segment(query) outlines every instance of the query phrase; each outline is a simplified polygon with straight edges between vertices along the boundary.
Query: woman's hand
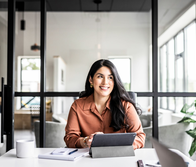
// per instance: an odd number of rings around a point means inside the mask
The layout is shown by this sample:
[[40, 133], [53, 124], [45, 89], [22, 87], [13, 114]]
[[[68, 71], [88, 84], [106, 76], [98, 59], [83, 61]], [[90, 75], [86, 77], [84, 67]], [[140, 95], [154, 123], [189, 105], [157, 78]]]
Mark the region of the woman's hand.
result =
[[91, 135], [84, 138], [83, 139], [83, 143], [81, 143], [82, 147], [89, 147], [90, 148], [93, 138], [94, 135], [97, 134], [103, 134], [103, 132], [96, 132], [92, 134]]
[[96, 132], [94, 133], [89, 136], [89, 140], [87, 142], [87, 146], [90, 148], [93, 138], [94, 135], [97, 134], [105, 134], [102, 132]]

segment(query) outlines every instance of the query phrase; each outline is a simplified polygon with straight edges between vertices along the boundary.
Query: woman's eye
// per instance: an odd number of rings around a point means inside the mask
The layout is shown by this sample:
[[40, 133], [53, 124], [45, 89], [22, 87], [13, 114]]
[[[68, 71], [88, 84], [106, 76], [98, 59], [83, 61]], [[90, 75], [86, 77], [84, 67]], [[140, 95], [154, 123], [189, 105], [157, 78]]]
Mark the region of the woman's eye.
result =
[[102, 76], [98, 76], [98, 78], [102, 78]]
[[112, 80], [114, 78], [112, 76], [108, 78]]

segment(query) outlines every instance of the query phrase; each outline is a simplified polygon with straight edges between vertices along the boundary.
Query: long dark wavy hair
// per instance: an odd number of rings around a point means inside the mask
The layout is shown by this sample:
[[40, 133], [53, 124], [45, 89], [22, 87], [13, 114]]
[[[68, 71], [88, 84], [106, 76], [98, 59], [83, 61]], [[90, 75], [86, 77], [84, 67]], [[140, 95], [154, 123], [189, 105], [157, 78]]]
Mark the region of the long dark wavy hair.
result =
[[119, 130], [123, 127], [127, 127], [128, 125], [125, 124], [125, 110], [122, 104], [122, 100], [132, 103], [138, 114], [142, 113], [141, 112], [141, 110], [137, 107], [136, 106], [135, 102], [132, 100], [127, 92], [124, 87], [121, 80], [116, 68], [112, 62], [108, 60], [104, 59], [97, 60], [99, 61], [94, 62], [90, 69], [86, 79], [85, 87], [85, 91], [79, 96], [82, 97], [87, 97], [91, 95], [94, 91], [94, 88], [90, 88], [90, 84], [89, 80], [90, 76], [92, 79], [94, 75], [98, 69], [104, 66], [109, 68], [111, 70], [114, 80], [114, 87], [111, 93], [110, 109], [111, 109], [112, 118], [110, 126], [114, 128], [114, 131], [118, 131]]

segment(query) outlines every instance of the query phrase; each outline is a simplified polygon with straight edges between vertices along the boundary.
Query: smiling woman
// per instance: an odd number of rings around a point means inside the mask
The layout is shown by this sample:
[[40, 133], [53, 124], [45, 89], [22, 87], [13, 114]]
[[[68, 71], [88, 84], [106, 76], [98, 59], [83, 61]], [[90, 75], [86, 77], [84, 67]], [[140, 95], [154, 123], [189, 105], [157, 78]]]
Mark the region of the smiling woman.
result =
[[119, 75], [116, 68], [113, 63], [108, 60], [102, 59], [97, 61], [91, 66], [90, 70], [86, 79], [85, 90], [81, 98], [75, 100], [70, 109], [66, 129], [65, 127], [66, 134], [64, 139], [68, 147], [90, 147], [95, 134], [104, 133], [118, 133], [135, 132], [137, 135], [133, 144], [133, 149], [141, 148], [144, 146], [145, 136], [140, 120], [138, 116], [140, 110], [136, 107], [135, 103], [131, 100], [122, 83]]

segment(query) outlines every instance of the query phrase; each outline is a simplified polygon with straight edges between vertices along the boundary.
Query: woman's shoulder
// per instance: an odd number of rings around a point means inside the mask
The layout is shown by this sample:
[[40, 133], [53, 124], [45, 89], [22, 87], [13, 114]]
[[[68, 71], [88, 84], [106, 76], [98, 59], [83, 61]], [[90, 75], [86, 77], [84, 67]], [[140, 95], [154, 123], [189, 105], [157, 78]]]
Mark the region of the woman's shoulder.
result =
[[130, 109], [128, 108], [133, 108], [134, 110], [134, 107], [132, 103], [128, 101], [122, 99], [121, 102], [122, 100], [122, 105], [124, 106], [125, 110]]
[[72, 109], [76, 110], [75, 111], [88, 109], [92, 104], [94, 101], [93, 100], [93, 96], [91, 95], [86, 97], [82, 97], [80, 98], [75, 100], [72, 105], [72, 107], [71, 105]]
[[79, 98], [74, 101], [72, 105], [72, 107], [80, 106], [81, 107], [84, 103], [86, 101], [87, 97], [81, 97], [83, 98]]

